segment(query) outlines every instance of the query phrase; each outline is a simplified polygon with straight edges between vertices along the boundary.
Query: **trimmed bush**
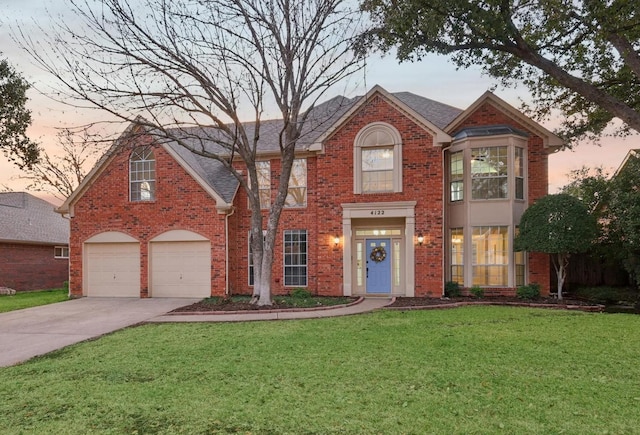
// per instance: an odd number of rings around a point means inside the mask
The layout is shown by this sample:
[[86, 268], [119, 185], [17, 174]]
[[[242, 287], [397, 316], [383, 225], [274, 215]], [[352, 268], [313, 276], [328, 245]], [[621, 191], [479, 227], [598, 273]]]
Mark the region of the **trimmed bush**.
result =
[[445, 283], [444, 292], [445, 297], [460, 297], [461, 295], [461, 288], [457, 281], [449, 281]]
[[622, 287], [617, 287], [602, 286], [598, 287], [581, 287], [574, 292], [575, 296], [585, 299], [589, 301], [604, 304], [611, 304], [618, 303], [622, 301], [631, 303], [636, 301], [639, 299], [639, 295], [637, 291], [633, 289]]
[[290, 291], [290, 296], [294, 298], [298, 298], [303, 299], [311, 298], [312, 296], [311, 292], [306, 289], [302, 288], [295, 288]]
[[470, 293], [477, 298], [482, 298], [484, 295], [484, 290], [482, 287], [475, 285], [477, 286], [473, 286], [470, 290]]
[[527, 300], [531, 300], [539, 298], [540, 294], [540, 285], [536, 283], [531, 283], [531, 284], [523, 286], [518, 287], [516, 291], [516, 296], [521, 299]]

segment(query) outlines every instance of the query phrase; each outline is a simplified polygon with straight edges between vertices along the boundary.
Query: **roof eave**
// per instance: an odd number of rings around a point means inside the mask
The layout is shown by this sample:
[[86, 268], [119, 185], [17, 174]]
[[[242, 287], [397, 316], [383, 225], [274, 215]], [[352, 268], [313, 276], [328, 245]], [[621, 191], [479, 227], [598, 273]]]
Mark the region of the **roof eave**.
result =
[[549, 153], [553, 153], [563, 148], [566, 144], [564, 140], [521, 112], [517, 109], [488, 90], [475, 101], [465, 110], [456, 117], [444, 130], [451, 135], [469, 115], [474, 112], [485, 102], [489, 102], [500, 111], [513, 118], [538, 136], [542, 138], [544, 147]]
[[404, 112], [416, 122], [433, 135], [434, 139], [434, 146], [442, 146], [451, 142], [452, 139], [450, 135], [425, 118], [413, 109], [392, 94], [387, 91], [379, 85], [376, 85], [370, 90], [358, 101], [339, 119], [333, 124], [311, 144], [306, 149], [306, 151], [324, 153], [324, 144], [327, 139], [345, 123], [368, 101], [376, 94], [380, 94], [384, 98]]
[[230, 203], [225, 200], [209, 183], [205, 180], [176, 152], [165, 142], [161, 146], [176, 160], [185, 171], [191, 175], [196, 182], [216, 201], [216, 208], [219, 214], [225, 214], [232, 206], [233, 198], [237, 192], [237, 187]]

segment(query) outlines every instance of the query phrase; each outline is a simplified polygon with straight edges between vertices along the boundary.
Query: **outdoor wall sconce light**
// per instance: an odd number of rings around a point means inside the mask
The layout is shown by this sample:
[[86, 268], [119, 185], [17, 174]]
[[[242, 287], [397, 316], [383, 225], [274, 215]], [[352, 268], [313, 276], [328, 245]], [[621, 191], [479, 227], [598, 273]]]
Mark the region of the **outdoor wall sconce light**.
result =
[[333, 241], [336, 248], [339, 245], [340, 241], [340, 237], [336, 235], [333, 239]]
[[421, 247], [423, 244], [425, 239], [422, 233], [419, 233], [418, 237], [417, 238], [418, 243]]

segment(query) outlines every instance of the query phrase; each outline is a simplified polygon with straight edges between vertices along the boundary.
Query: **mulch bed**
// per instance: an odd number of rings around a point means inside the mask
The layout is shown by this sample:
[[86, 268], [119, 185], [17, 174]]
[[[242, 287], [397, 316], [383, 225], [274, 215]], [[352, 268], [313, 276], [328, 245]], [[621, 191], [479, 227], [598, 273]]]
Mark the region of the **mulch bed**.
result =
[[[467, 297], [445, 298], [409, 297], [398, 297], [389, 305], [384, 308], [399, 310], [432, 309], [451, 308], [469, 305], [498, 305], [551, 308], [599, 312], [604, 311], [604, 306], [591, 303], [587, 301], [575, 299], [539, 298], [535, 300], [524, 300], [516, 298], [502, 297], [487, 297], [481, 298]], [[321, 304], [316, 307], [306, 308], [292, 306], [287, 303], [283, 303], [274, 297], [272, 306], [258, 306], [245, 301], [222, 300], [216, 303], [202, 301], [186, 306], [175, 309], [171, 313], [178, 314], [182, 313], [186, 314], [223, 312], [228, 313], [253, 312], [296, 311], [337, 308], [346, 305], [325, 305]], [[349, 303], [355, 303], [359, 298], [349, 298]]]
[[[284, 310], [297, 311], [315, 309], [322, 309], [335, 308], [346, 304], [336, 305], [328, 305], [320, 304], [316, 307], [307, 307], [305, 308], [292, 306], [289, 304], [279, 302], [277, 298], [272, 298], [272, 305], [266, 306], [260, 306], [247, 302], [227, 300], [223, 300], [217, 303], [201, 301], [193, 304], [175, 309], [172, 313], [216, 312], [251, 311], [279, 311]], [[359, 299], [358, 298], [348, 298], [348, 303], [353, 303]]]
[[537, 307], [580, 310], [587, 311], [599, 312], [604, 310], [604, 306], [595, 304], [591, 302], [574, 299], [540, 298], [533, 300], [524, 300], [516, 298], [502, 297], [485, 297], [481, 298], [467, 297], [446, 298], [406, 297], [397, 297], [394, 302], [384, 308], [401, 309], [408, 309], [443, 308], [456, 307], [468, 305], [497, 305], [516, 306]]

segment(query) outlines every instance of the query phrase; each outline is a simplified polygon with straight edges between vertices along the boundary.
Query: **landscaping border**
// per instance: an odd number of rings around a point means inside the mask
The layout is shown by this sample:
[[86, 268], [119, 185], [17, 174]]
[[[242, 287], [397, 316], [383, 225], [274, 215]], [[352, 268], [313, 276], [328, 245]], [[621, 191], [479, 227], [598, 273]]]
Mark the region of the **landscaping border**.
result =
[[[558, 304], [552, 304], [529, 302], [511, 302], [489, 301], [464, 301], [460, 302], [455, 302], [430, 305], [417, 306], [395, 307], [387, 306], [382, 309], [389, 310], [398, 310], [402, 311], [415, 310], [448, 309], [466, 306], [480, 305], [497, 306], [508, 306], [521, 307], [570, 310], [589, 312], [604, 312], [605, 306], [600, 304], [590, 305]], [[389, 305], [393, 304], [397, 298], [393, 297]]]
[[281, 312], [298, 312], [321, 311], [349, 307], [361, 303], [364, 299], [364, 297], [359, 297], [358, 299], [350, 303], [316, 307], [304, 308], [288, 308], [282, 309], [260, 310], [250, 310], [208, 311], [174, 311], [164, 314], [168, 316], [177, 315], [226, 315], [245, 314], [249, 315], [256, 314], [283, 313]]

